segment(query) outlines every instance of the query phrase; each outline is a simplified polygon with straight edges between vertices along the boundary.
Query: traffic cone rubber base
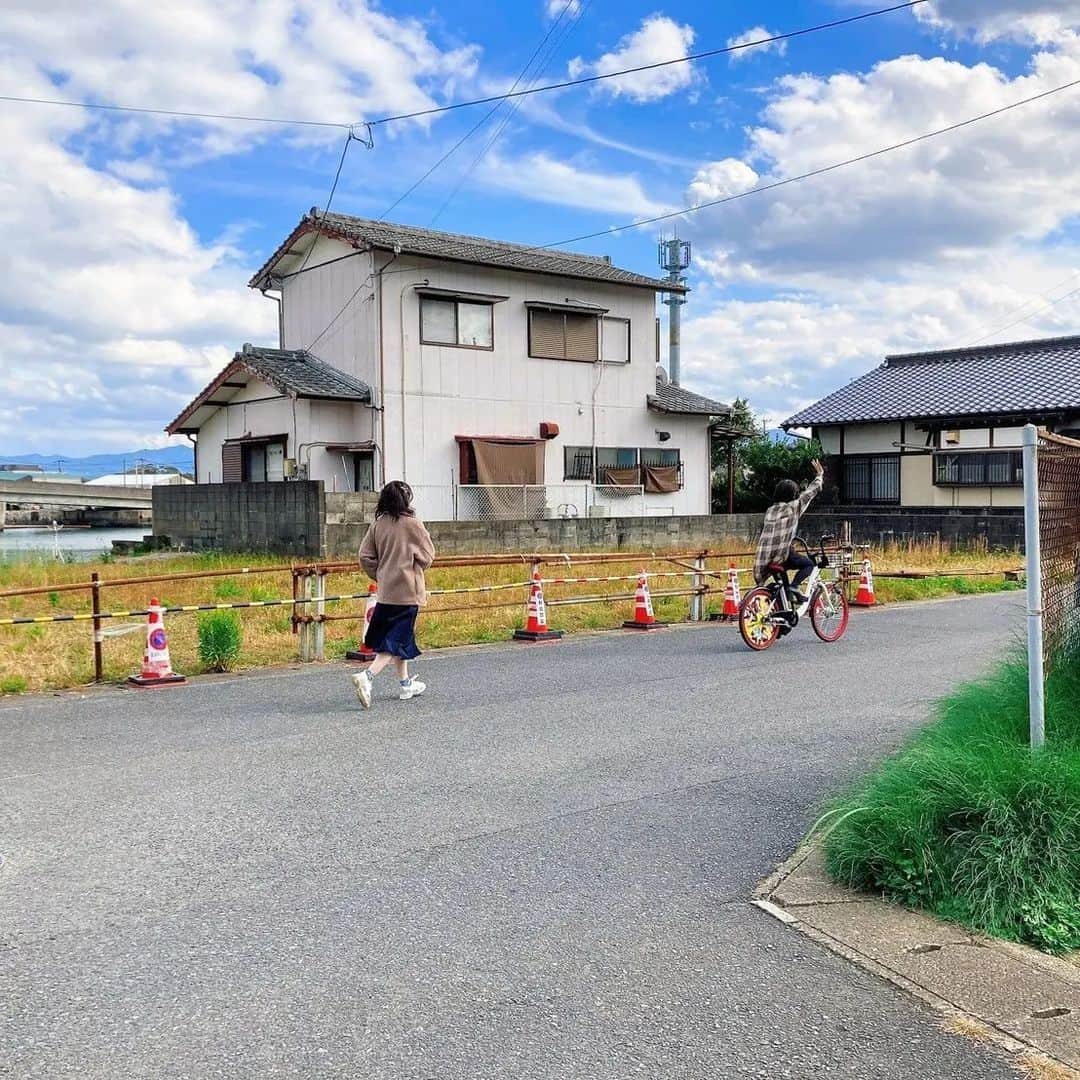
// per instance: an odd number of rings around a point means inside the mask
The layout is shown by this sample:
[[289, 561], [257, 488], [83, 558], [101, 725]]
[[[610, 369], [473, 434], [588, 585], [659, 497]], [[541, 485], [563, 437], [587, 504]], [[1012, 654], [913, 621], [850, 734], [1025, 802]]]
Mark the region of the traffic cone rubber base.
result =
[[143, 688], [182, 684], [186, 682], [186, 677], [175, 672], [167, 675], [155, 676], [131, 675], [126, 682], [130, 685]]
[[627, 620], [622, 624], [624, 629], [632, 629], [648, 631], [667, 628], [670, 623], [654, 620], [650, 622], [646, 622], [634, 620]]
[[525, 629], [516, 629], [513, 634], [513, 640], [528, 642], [538, 642], [551, 641], [561, 639], [563, 635], [563, 631], [542, 630], [544, 631], [532, 631]]

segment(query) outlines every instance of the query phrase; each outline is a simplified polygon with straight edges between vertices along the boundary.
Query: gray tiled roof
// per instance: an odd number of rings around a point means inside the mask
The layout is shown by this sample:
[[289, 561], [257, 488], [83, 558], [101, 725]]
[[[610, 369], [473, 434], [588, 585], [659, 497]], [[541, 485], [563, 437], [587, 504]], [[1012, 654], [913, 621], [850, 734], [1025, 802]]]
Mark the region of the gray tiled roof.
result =
[[372, 403], [372, 391], [364, 382], [335, 368], [303, 350], [285, 350], [255, 346], [246, 343], [233, 359], [189, 404], [165, 429], [171, 434], [197, 431], [206, 420], [222, 403], [220, 395], [229, 396], [245, 373], [272, 386], [282, 394], [294, 394], [300, 397]]
[[604, 257], [522, 245], [333, 213], [324, 214], [314, 207], [248, 283], [253, 287], [265, 287], [270, 272], [298, 238], [314, 228], [359, 246], [391, 251], [398, 245], [403, 253], [531, 272], [648, 288], [657, 291], [671, 291], [670, 283], [614, 266]]
[[905, 419], [959, 418], [986, 415], [1036, 416], [1050, 412], [1080, 410], [1080, 335], [934, 352], [888, 356], [883, 364], [783, 422], [784, 428]]
[[658, 379], [655, 394], [647, 397], [648, 406], [660, 412], [689, 415], [710, 416], [728, 415], [731, 411], [731, 406], [699, 395], [675, 384]]
[[265, 348], [245, 344], [241, 352], [236, 354], [235, 360], [283, 393], [292, 393], [302, 397], [348, 400], [371, 403], [371, 388], [360, 380], [320, 360], [306, 351]]

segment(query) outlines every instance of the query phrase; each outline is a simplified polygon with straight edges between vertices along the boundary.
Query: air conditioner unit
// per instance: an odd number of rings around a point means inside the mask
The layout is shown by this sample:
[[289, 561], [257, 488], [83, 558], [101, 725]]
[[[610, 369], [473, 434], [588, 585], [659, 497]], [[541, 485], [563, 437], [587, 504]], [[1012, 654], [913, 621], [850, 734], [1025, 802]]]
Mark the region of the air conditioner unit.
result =
[[608, 507], [601, 505], [594, 505], [589, 507], [588, 514], [589, 518], [607, 518], [610, 516]]

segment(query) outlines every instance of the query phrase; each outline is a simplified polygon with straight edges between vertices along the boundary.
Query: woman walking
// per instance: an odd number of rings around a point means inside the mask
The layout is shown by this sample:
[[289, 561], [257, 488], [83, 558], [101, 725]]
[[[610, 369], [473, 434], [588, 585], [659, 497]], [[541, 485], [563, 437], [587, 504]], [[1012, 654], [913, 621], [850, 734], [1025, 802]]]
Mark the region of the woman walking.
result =
[[366, 633], [365, 643], [377, 653], [368, 670], [352, 676], [358, 698], [365, 709], [371, 706], [374, 677], [393, 661], [399, 681], [399, 698], [406, 701], [423, 693], [426, 685], [409, 674], [408, 662], [421, 654], [414, 637], [415, 623], [419, 608], [426, 602], [425, 572], [434, 559], [434, 548], [428, 532], [412, 508], [413, 492], [404, 481], [390, 481], [381, 490], [374, 520], [360, 545], [359, 560], [365, 572], [378, 586], [378, 600]]

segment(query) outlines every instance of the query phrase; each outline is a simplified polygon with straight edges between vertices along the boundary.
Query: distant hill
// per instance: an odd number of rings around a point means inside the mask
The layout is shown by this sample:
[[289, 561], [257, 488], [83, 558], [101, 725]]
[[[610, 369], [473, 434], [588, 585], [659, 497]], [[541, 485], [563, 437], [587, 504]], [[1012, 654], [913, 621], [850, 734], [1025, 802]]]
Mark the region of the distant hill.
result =
[[195, 465], [191, 446], [175, 445], [163, 448], [134, 450], [129, 452], [91, 455], [84, 457], [72, 457], [61, 455], [0, 452], [0, 464], [37, 464], [50, 471], [55, 471], [59, 461], [60, 471], [89, 479], [108, 474], [132, 470], [138, 465], [148, 464], [172, 467], [191, 474]]

